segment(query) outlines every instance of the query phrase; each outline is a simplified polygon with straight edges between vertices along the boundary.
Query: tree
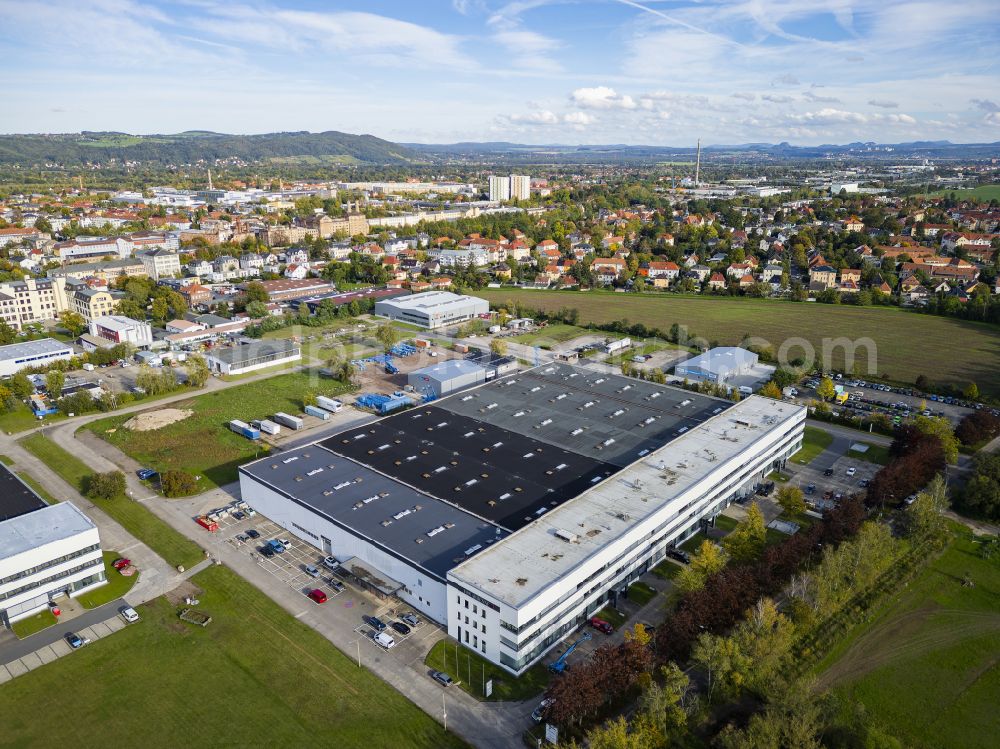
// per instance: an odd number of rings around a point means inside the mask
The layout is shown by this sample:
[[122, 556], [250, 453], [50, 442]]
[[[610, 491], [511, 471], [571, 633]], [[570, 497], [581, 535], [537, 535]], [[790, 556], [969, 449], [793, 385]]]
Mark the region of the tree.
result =
[[22, 400], [29, 398], [35, 392], [35, 388], [24, 372], [16, 372], [7, 383], [8, 386], [15, 397]]
[[955, 464], [958, 458], [959, 450], [959, 443], [955, 435], [950, 421], [944, 417], [929, 417], [920, 415], [915, 418], [914, 425], [920, 433], [937, 437], [940, 441], [946, 461], [950, 464]]
[[706, 673], [706, 699], [711, 703], [717, 690], [729, 696], [737, 696], [745, 683], [750, 662], [746, 655], [740, 651], [738, 643], [734, 639], [715, 635], [710, 633], [703, 633], [698, 637], [691, 654], [691, 660]]
[[257, 281], [252, 281], [245, 286], [244, 293], [247, 303], [255, 301], [266, 303], [269, 301], [269, 295], [263, 284]]
[[955, 435], [962, 444], [972, 446], [987, 442], [1000, 434], [1000, 419], [984, 409], [972, 411], [964, 417], [955, 428]]
[[59, 314], [59, 321], [62, 327], [68, 331], [74, 337], [78, 336], [87, 329], [87, 323], [83, 316], [78, 313], [71, 310], [65, 310]]
[[190, 386], [195, 388], [199, 388], [203, 387], [209, 378], [210, 372], [207, 364], [204, 358], [198, 354], [190, 354], [185, 363], [185, 369], [187, 376], [187, 381]]
[[162, 322], [166, 320], [169, 313], [169, 307], [167, 301], [162, 298], [153, 299], [150, 312], [152, 319], [158, 321]]
[[675, 581], [678, 588], [684, 592], [697, 590], [703, 587], [708, 577], [724, 568], [728, 560], [727, 554], [718, 546], [711, 541], [705, 540], [701, 544], [693, 556], [689, 565], [678, 574]]
[[7, 323], [6, 320], [0, 320], [0, 345], [8, 345], [15, 342], [17, 338], [17, 330]]
[[51, 370], [46, 375], [46, 390], [51, 398], [60, 398], [65, 382], [65, 376], [63, 372], [59, 370]]
[[671, 662], [660, 669], [660, 683], [653, 681], [646, 689], [640, 699], [640, 722], [652, 727], [660, 737], [656, 746], [665, 746], [671, 738], [683, 732], [686, 727], [691, 708], [689, 697], [691, 686], [689, 678], [676, 664]]
[[973, 400], [978, 400], [979, 396], [979, 392], [976, 383], [970, 382], [963, 391], [963, 395], [966, 399]]
[[768, 382], [759, 390], [759, 394], [763, 396], [779, 400], [782, 398], [782, 390], [773, 382]]
[[267, 307], [265, 303], [257, 301], [252, 301], [247, 304], [245, 310], [247, 314], [254, 319], [258, 319], [266, 317], [268, 313]]
[[766, 537], [766, 527], [763, 515], [757, 503], [753, 502], [748, 509], [746, 517], [723, 541], [723, 545], [727, 552], [737, 561], [750, 561], [758, 557], [763, 549]]
[[187, 496], [193, 494], [197, 491], [197, 483], [195, 477], [186, 472], [177, 470], [169, 470], [161, 473], [161, 485], [163, 493], [167, 497], [176, 497]]
[[816, 389], [816, 392], [819, 397], [825, 401], [833, 398], [836, 394], [835, 386], [831, 378], [827, 377], [823, 377]]
[[929, 538], [939, 535], [945, 528], [944, 514], [949, 508], [948, 490], [945, 481], [939, 473], [930, 483], [924, 491], [920, 492], [915, 500], [907, 509], [907, 524], [911, 535], [919, 537]]
[[767, 693], [774, 682], [773, 677], [780, 673], [785, 660], [790, 651], [795, 638], [795, 626], [785, 615], [778, 611], [776, 604], [771, 598], [766, 597], [759, 600], [752, 608], [747, 611], [744, 618], [733, 631], [732, 637], [736, 642], [738, 651], [744, 653], [750, 662], [748, 681], [757, 691]]
[[401, 336], [400, 332], [390, 324], [386, 323], [378, 327], [375, 333], [376, 338], [382, 346], [384, 351], [388, 353], [398, 341]]
[[776, 497], [778, 503], [782, 508], [786, 514], [793, 517], [800, 514], [805, 511], [806, 507], [803, 491], [799, 487], [790, 485], [784, 485], [778, 491]]
[[111, 500], [123, 496], [127, 487], [125, 474], [121, 471], [117, 470], [105, 473], [93, 473], [87, 481], [86, 496], [95, 499]]
[[508, 345], [506, 340], [498, 338], [491, 339], [490, 350], [495, 356], [506, 356], [508, 349]]

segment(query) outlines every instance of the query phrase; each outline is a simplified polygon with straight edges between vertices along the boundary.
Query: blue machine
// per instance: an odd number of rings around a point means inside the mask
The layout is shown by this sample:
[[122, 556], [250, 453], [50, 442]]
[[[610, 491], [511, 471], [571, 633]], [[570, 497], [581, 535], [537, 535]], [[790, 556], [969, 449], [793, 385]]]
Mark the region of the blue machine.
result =
[[563, 673], [568, 667], [567, 660], [570, 654], [575, 650], [577, 646], [584, 642], [588, 641], [592, 638], [592, 634], [588, 631], [583, 633], [581, 637], [568, 648], [556, 661], [549, 665], [549, 670], [557, 674]]

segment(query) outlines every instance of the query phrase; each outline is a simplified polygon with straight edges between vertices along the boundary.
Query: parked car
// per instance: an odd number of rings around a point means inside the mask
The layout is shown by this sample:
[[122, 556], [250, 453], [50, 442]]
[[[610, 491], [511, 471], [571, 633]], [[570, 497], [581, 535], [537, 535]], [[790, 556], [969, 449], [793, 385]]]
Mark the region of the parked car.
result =
[[334, 556], [326, 556], [322, 561], [323, 566], [328, 569], [332, 571], [339, 567], [339, 563]]
[[319, 569], [312, 565], [307, 564], [303, 565], [303, 569], [308, 576], [315, 578], [319, 577]]
[[327, 583], [334, 591], [338, 593], [342, 592], [345, 588], [345, 586], [334, 578], [331, 577], [327, 579]]
[[862, 488], [867, 488], [870, 484], [870, 480], [868, 479], [862, 479], [859, 483], [859, 487]]
[[270, 548], [274, 553], [279, 554], [284, 553], [287, 548], [284, 542], [277, 539], [273, 539], [267, 542], [266, 547]]
[[667, 550], [666, 555], [670, 558], [685, 563], [685, 564], [690, 563], [690, 557], [688, 553], [681, 549], [672, 547]]
[[129, 606], [125, 606], [120, 609], [120, 614], [127, 623], [133, 623], [139, 621], [139, 616], [135, 609]]
[[825, 469], [823, 475], [826, 476], [832, 476], [834, 472], [834, 471], [832, 467]]
[[395, 646], [394, 638], [385, 632], [379, 631], [373, 635], [373, 640], [379, 645], [387, 650]]
[[404, 614], [400, 617], [402, 621], [409, 625], [411, 627], [416, 627], [420, 623], [419, 619], [414, 613], [411, 612]]
[[588, 623], [591, 627], [607, 635], [612, 634], [614, 630], [613, 626], [608, 622], [597, 617], [592, 617]]
[[260, 552], [264, 557], [269, 558], [274, 557], [276, 552], [274, 550], [270, 545], [265, 545], [260, 548]]
[[541, 723], [545, 716], [545, 711], [555, 702], [554, 698], [545, 698], [531, 714], [531, 719], [536, 723]]
[[238, 521], [242, 521], [242, 520], [246, 519], [246, 515], [241, 511], [236, 511], [232, 513], [232, 517]]
[[251, 528], [252, 529], [247, 529], [245, 533], [249, 538], [253, 539], [257, 539], [260, 537], [260, 533], [256, 530]]
[[401, 622], [392, 622], [390, 627], [400, 634], [404, 636], [410, 634], [411, 630], [407, 625]]
[[852, 466], [847, 469], [846, 474], [848, 476], [854, 476], [856, 473], [856, 468]]
[[287, 538], [278, 539], [279, 542], [286, 550], [292, 548], [292, 543]]
[[378, 632], [381, 632], [386, 629], [386, 624], [377, 617], [373, 616], [368, 616], [365, 620], [368, 624]]
[[90, 642], [88, 638], [81, 637], [80, 635], [71, 632], [66, 635], [66, 639], [72, 649], [77, 649]]
[[327, 596], [325, 592], [320, 589], [313, 589], [306, 595], [317, 604], [324, 604], [327, 600]]
[[811, 483], [806, 486], [805, 492], [807, 495], [811, 495], [815, 493], [816, 489], [816, 485], [813, 483]]
[[120, 570], [131, 565], [131, 560], [127, 558], [117, 558], [112, 564], [113, 568], [120, 571]]
[[449, 675], [440, 671], [431, 671], [429, 676], [445, 687], [449, 687], [455, 683]]
[[145, 481], [151, 479], [157, 475], [157, 471], [147, 468], [136, 470], [136, 474], [139, 479]]

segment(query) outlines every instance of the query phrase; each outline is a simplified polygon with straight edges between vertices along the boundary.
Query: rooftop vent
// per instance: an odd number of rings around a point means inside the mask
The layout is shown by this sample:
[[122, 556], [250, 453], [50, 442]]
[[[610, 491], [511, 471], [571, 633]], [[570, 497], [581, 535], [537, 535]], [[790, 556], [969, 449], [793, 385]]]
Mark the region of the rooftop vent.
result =
[[292, 462], [298, 460], [298, 456], [294, 456], [285, 459], [282, 461], [285, 465]]
[[574, 533], [566, 530], [560, 529], [554, 529], [554, 535], [558, 538], [569, 543], [576, 543], [578, 540], [578, 536]]
[[322, 473], [324, 469], [320, 467], [306, 473], [307, 476], [313, 476], [317, 474]]

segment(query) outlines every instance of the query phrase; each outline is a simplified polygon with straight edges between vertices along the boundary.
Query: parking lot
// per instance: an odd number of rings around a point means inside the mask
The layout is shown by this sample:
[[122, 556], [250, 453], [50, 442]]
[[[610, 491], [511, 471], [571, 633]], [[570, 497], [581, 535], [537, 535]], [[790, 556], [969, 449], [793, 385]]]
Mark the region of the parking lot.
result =
[[[815, 490], [805, 496], [808, 503], [821, 507], [825, 493], [829, 491], [834, 497], [839, 494], [845, 496], [856, 493], [865, 493], [865, 488], [861, 486], [862, 482], [871, 480], [881, 467], [879, 464], [866, 461], [849, 451], [846, 455], [835, 456], [828, 450], [806, 465], [787, 464], [784, 473], [790, 476], [787, 484], [800, 487], [804, 492], [811, 483], [815, 486]], [[854, 475], [848, 475], [848, 470], [854, 468]], [[826, 476], [827, 471], [833, 472]]]

